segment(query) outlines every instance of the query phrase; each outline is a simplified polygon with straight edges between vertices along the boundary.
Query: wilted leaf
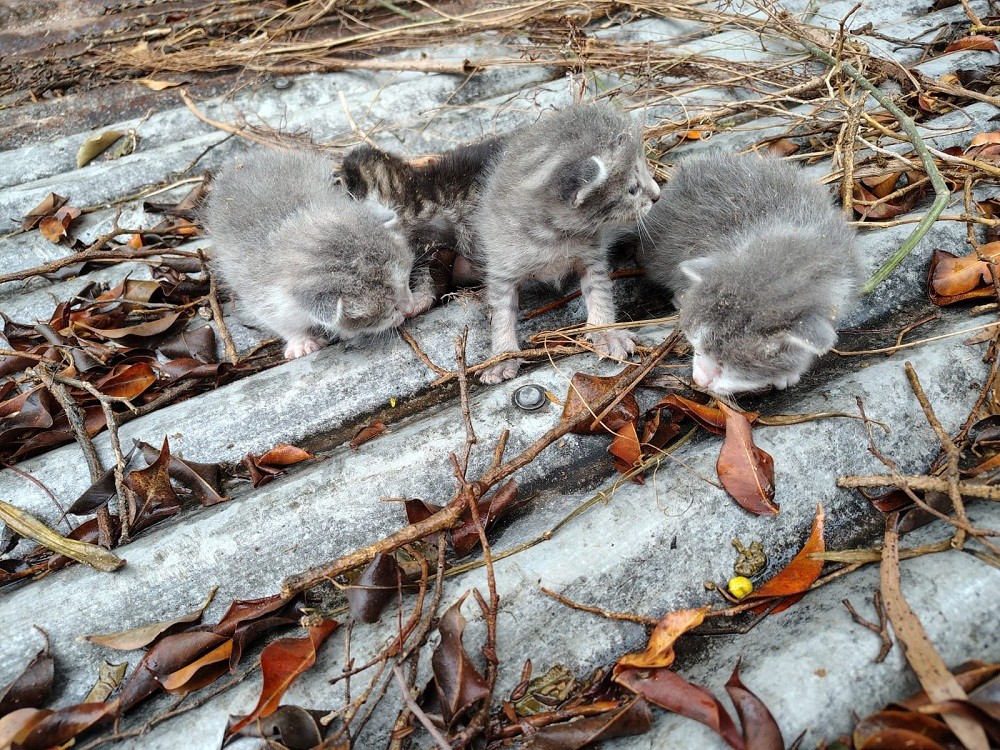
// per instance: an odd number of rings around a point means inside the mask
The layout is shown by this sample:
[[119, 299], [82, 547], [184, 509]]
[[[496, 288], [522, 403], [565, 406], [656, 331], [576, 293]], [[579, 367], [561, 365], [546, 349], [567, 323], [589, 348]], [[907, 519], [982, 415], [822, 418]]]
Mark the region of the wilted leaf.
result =
[[668, 669], [659, 668], [647, 671], [627, 670], [616, 678], [620, 684], [658, 706], [701, 723], [718, 733], [727, 744], [736, 750], [748, 750], [732, 719], [717, 698], [703, 687], [692, 684]]
[[349, 445], [352, 450], [356, 450], [363, 444], [377, 437], [387, 431], [387, 426], [382, 422], [375, 422], [358, 430], [350, 441]]
[[621, 474], [629, 471], [641, 462], [641, 449], [635, 422], [631, 422], [617, 430], [609, 448], [609, 450], [615, 458], [615, 467]]
[[[891, 516], [884, 535], [880, 576], [880, 590], [889, 622], [907, 660], [930, 699], [935, 702], [967, 699], [967, 695], [949, 670], [927, 635], [920, 621], [910, 607], [902, 593], [900, 579], [898, 545], [898, 534], [892, 525]], [[982, 726], [967, 717], [949, 713], [941, 717], [967, 750], [988, 750], [988, 741]]]
[[644, 652], [627, 654], [619, 659], [614, 668], [613, 676], [616, 682], [626, 670], [635, 669], [667, 668], [673, 663], [675, 656], [673, 648], [676, 641], [680, 636], [698, 626], [703, 622], [705, 614], [710, 610], [707, 606], [699, 609], [689, 609], [670, 612], [661, 619], [651, 635]]
[[119, 711], [123, 713], [162, 688], [159, 680], [191, 663], [203, 654], [215, 648], [227, 639], [213, 632], [201, 631], [188, 631], [166, 636], [155, 642], [139, 662], [126, 682], [115, 702], [119, 705]]
[[94, 703], [106, 701], [109, 696], [120, 686], [129, 665], [127, 661], [119, 664], [114, 664], [104, 659], [99, 666], [98, 679], [82, 703]]
[[[168, 471], [169, 477], [188, 489], [195, 494], [200, 504], [206, 507], [229, 500], [228, 496], [219, 495], [220, 483], [219, 464], [202, 463], [191, 461], [187, 461], [172, 455], [169, 458]], [[149, 444], [139, 441], [136, 444], [148, 462], [156, 461], [159, 452]]]
[[970, 50], [989, 51], [996, 52], [1000, 51], [992, 38], [982, 35], [972, 35], [960, 39], [953, 42], [946, 47], [944, 52], [945, 54], [957, 51], [966, 50]]
[[31, 728], [44, 718], [52, 714], [49, 710], [30, 708], [22, 708], [0, 717], [0, 748], [10, 748], [13, 743], [19, 743], [30, 732]]
[[234, 674], [245, 647], [254, 642], [265, 633], [273, 629], [299, 625], [299, 620], [291, 617], [281, 616], [272, 616], [244, 622], [238, 625], [232, 637], [232, 651], [229, 661], [229, 671]]
[[875, 198], [883, 198], [889, 195], [896, 190], [897, 184], [904, 173], [902, 172], [890, 172], [884, 174], [868, 176], [860, 179], [861, 182]]
[[214, 330], [211, 325], [206, 325], [190, 330], [184, 330], [160, 343], [157, 348], [167, 359], [177, 359], [188, 358], [197, 360], [202, 363], [214, 363], [216, 359], [216, 338]]
[[114, 472], [114, 467], [108, 470], [73, 502], [67, 510], [67, 514], [78, 515], [88, 515], [100, 507], [107, 504], [117, 493]]
[[372, 560], [359, 577], [346, 591], [346, 595], [351, 614], [356, 620], [366, 623], [377, 622], [384, 607], [396, 597], [399, 584], [406, 580], [393, 554], [380, 553]]
[[809, 555], [825, 551], [824, 532], [825, 514], [821, 505], [818, 504], [810, 535], [803, 547], [783, 569], [748, 595], [747, 599], [759, 599], [780, 596], [790, 596], [794, 597], [784, 601], [771, 610], [771, 614], [776, 614], [786, 609], [800, 599], [802, 594], [819, 578], [824, 561], [811, 559]]
[[319, 624], [309, 628], [307, 638], [286, 638], [275, 641], [267, 646], [261, 654], [261, 669], [263, 676], [263, 683], [261, 695], [257, 705], [253, 711], [228, 729], [228, 734], [233, 734], [257, 719], [268, 716], [276, 710], [285, 691], [295, 680], [315, 663], [317, 650], [333, 631], [338, 627], [339, 623], [333, 620], [325, 620]]
[[888, 750], [892, 748], [904, 748], [916, 750], [944, 750], [951, 745], [953, 736], [944, 723], [933, 718], [909, 711], [888, 710], [875, 713], [861, 720], [855, 727], [853, 734], [854, 747], [858, 750]]
[[171, 81], [159, 80], [147, 78], [139, 78], [134, 81], [154, 91], [161, 91], [170, 88], [182, 85], [187, 83], [187, 81], [183, 80], [175, 82]]
[[168, 439], [164, 436], [164, 442], [159, 455], [155, 461], [145, 469], [132, 471], [125, 478], [125, 484], [135, 495], [129, 498], [128, 507], [131, 528], [137, 531], [176, 513], [180, 507], [180, 500], [171, 484], [169, 475], [170, 453]]
[[904, 491], [900, 489], [893, 489], [880, 495], [875, 495], [870, 493], [863, 488], [859, 488], [859, 491], [875, 508], [884, 513], [890, 513], [912, 504], [912, 500], [908, 497]]
[[63, 537], [33, 516], [3, 501], [0, 501], [0, 520], [18, 534], [60, 554], [104, 572], [111, 572], [126, 564], [124, 560], [99, 546]]
[[40, 707], [51, 690], [54, 673], [54, 661], [49, 652], [47, 641], [45, 647], [39, 651], [19, 675], [0, 689], [0, 717], [19, 709]]
[[122, 398], [133, 400], [156, 383], [157, 377], [150, 365], [143, 362], [139, 362], [134, 364], [115, 367], [104, 377], [94, 383], [95, 387], [107, 396]]
[[83, 731], [113, 715], [114, 703], [102, 703], [77, 704], [53, 712], [34, 724], [26, 736], [18, 744], [19, 750], [43, 750], [54, 747], [58, 747], [71, 740]]
[[46, 239], [53, 243], [57, 243], [67, 236], [69, 226], [81, 213], [80, 209], [68, 206], [63, 206], [56, 211], [54, 215], [44, 217], [40, 220], [38, 225], [40, 234]]
[[[726, 420], [725, 415], [718, 406], [710, 406], [693, 401], [674, 393], [669, 393], [653, 407], [658, 409], [665, 408], [678, 415], [688, 417], [710, 432], [720, 435], [725, 434]], [[744, 414], [751, 424], [757, 420], [758, 412], [748, 412]]]
[[213, 587], [205, 601], [196, 609], [186, 614], [167, 620], [116, 633], [82, 636], [80, 639], [99, 645], [119, 650], [133, 650], [145, 647], [161, 636], [172, 630], [176, 630], [178, 625], [186, 625], [200, 621], [203, 613], [213, 599], [218, 587]]
[[630, 701], [620, 708], [608, 712], [571, 721], [554, 724], [539, 729], [525, 745], [526, 750], [578, 750], [612, 738], [639, 735], [647, 733], [652, 725], [652, 714], [645, 700], [637, 698]]
[[280, 595], [272, 595], [272, 596], [249, 600], [234, 600], [220, 620], [212, 629], [214, 633], [227, 637], [233, 637], [237, 628], [242, 624], [268, 615], [282, 608], [288, 601]]
[[80, 328], [103, 338], [113, 340], [122, 339], [130, 336], [145, 337], [157, 336], [166, 332], [175, 324], [182, 314], [181, 312], [168, 312], [163, 316], [125, 327], [105, 328], [93, 327], [77, 320], [71, 325], [75, 329]]
[[[236, 734], [242, 736], [260, 738], [279, 744], [289, 750], [311, 750], [322, 743], [322, 731], [319, 719], [328, 713], [327, 711], [310, 711], [294, 705], [283, 705], [269, 715], [241, 728]], [[229, 726], [235, 725], [242, 717], [230, 717]], [[227, 735], [231, 733], [231, 729], [227, 729]]]
[[270, 481], [275, 477], [284, 473], [283, 469], [289, 466], [305, 460], [316, 459], [315, 455], [297, 447], [282, 443], [258, 457], [249, 452], [243, 462], [249, 471], [255, 488]]
[[434, 652], [431, 659], [434, 683], [443, 716], [449, 726], [475, 703], [489, 696], [489, 687], [484, 677], [479, 673], [465, 650], [462, 640], [466, 620], [461, 613], [461, 606], [469, 592], [467, 592], [450, 607], [441, 618], [438, 625], [441, 640]]
[[230, 659], [233, 648], [233, 640], [229, 638], [191, 663], [179, 669], [164, 676], [159, 680], [164, 689], [175, 694], [186, 694], [213, 682], [220, 676], [229, 670]]
[[739, 663], [737, 663], [730, 678], [725, 687], [735, 707], [742, 728], [747, 750], [785, 750], [785, 744], [780, 729], [766, 705], [741, 682], [739, 675]]
[[43, 217], [51, 216], [68, 201], [68, 198], [58, 195], [54, 193], [50, 193], [42, 202], [28, 212], [25, 217], [22, 223], [22, 230], [28, 231], [36, 227]]
[[106, 150], [120, 138], [127, 134], [123, 131], [113, 130], [109, 130], [102, 133], [94, 135], [86, 139], [77, 152], [77, 167], [80, 168], [84, 166]]
[[[477, 503], [477, 514], [485, 531], [489, 531], [492, 525], [510, 506], [518, 497], [518, 487], [516, 481], [511, 479], [486, 498]], [[480, 542], [478, 528], [473, 519], [471, 510], [466, 509], [460, 518], [460, 524], [450, 532], [451, 545], [457, 557], [463, 557], [471, 552]]]
[[920, 708], [921, 713], [938, 715], [957, 714], [978, 723], [988, 735], [992, 743], [1000, 742], [1000, 703], [992, 702], [979, 702], [972, 700], [950, 700], [926, 705]]
[[[976, 695], [977, 688], [1000, 674], [1000, 663], [990, 663], [976, 660], [961, 664], [953, 670], [954, 677], [963, 691], [969, 694], [970, 698]], [[921, 690], [908, 698], [900, 701], [896, 701], [893, 705], [915, 711], [930, 703], [930, 699], [925, 690]]]
[[604, 377], [593, 376], [578, 372], [572, 376], [560, 422], [564, 424], [574, 423], [572, 431], [577, 434], [590, 435], [613, 433], [625, 425], [636, 420], [639, 415], [638, 405], [633, 394], [629, 393], [602, 419], [602, 424], [592, 427], [593, 419], [597, 414], [590, 405], [595, 404], [614, 390], [620, 379], [620, 376]]
[[[987, 263], [974, 253], [963, 257], [958, 257], [946, 251], [936, 249], [930, 267], [928, 279], [928, 292], [931, 300], [935, 305], [943, 306], [969, 299], [991, 297], [995, 294], [992, 276]], [[996, 242], [982, 246], [981, 251], [985, 257], [996, 258], [1000, 257], [1000, 242]]]
[[773, 458], [754, 444], [750, 424], [745, 415], [719, 402], [719, 407], [726, 416], [726, 434], [717, 464], [717, 474], [724, 488], [743, 508], [755, 514], [778, 515], [779, 507], [773, 500], [775, 492]]
[[787, 157], [799, 151], [800, 146], [787, 139], [778, 139], [769, 143], [766, 149], [767, 153], [780, 157]]

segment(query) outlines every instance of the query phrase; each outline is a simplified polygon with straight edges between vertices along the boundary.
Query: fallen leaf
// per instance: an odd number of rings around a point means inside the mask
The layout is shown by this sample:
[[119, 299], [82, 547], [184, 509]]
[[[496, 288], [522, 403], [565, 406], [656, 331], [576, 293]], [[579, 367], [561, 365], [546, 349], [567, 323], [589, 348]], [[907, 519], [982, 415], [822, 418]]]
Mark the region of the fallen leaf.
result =
[[123, 566], [126, 561], [99, 546], [63, 537], [33, 516], [3, 501], [0, 501], [0, 520], [18, 534], [62, 555], [90, 566], [102, 572], [112, 572]]
[[647, 671], [626, 670], [615, 679], [620, 684], [658, 706], [703, 724], [719, 734], [728, 745], [736, 750], [748, 750], [732, 719], [717, 698], [704, 688], [689, 682], [668, 669], [658, 668]]
[[635, 422], [631, 422], [617, 430], [608, 451], [614, 456], [616, 469], [623, 474], [631, 470], [641, 462], [641, 448]]
[[150, 365], [142, 362], [129, 365], [115, 367], [107, 375], [95, 382], [94, 386], [104, 394], [108, 396], [133, 400], [150, 388], [157, 382], [157, 377]]
[[31, 708], [22, 708], [0, 717], [0, 748], [6, 749], [13, 746], [20, 747], [19, 742], [24, 739], [33, 727], [44, 718], [54, 713], [48, 710]]
[[[219, 503], [227, 501], [229, 497], [220, 495], [221, 483], [220, 468], [218, 464], [202, 463], [184, 460], [172, 455], [169, 458], [168, 471], [169, 477], [195, 494], [200, 504], [207, 507]], [[154, 462], [159, 454], [158, 450], [146, 443], [138, 441], [137, 445], [148, 462]]]
[[774, 470], [772, 457], [754, 444], [750, 424], [745, 415], [719, 402], [719, 407], [726, 416], [726, 429], [725, 438], [717, 464], [717, 474], [725, 490], [745, 509], [757, 515], [777, 515], [780, 509], [774, 501]]
[[[898, 548], [898, 534], [893, 525], [896, 519], [891, 516], [887, 521], [883, 544], [882, 563], [880, 569], [880, 589], [888, 618], [910, 666], [916, 675], [922, 687], [933, 702], [938, 703], [950, 700], [967, 700], [967, 695], [947, 668], [943, 660], [929, 639], [919, 620], [907, 603], [901, 591]], [[949, 713], [943, 715], [944, 721], [967, 750], [988, 750], [989, 744], [983, 727], [974, 720], [967, 717]]]
[[127, 134], [123, 131], [115, 130], [109, 130], [102, 133], [93, 135], [86, 139], [77, 152], [77, 168], [81, 168], [106, 150], [123, 136]]
[[349, 445], [352, 450], [357, 450], [363, 444], [377, 437], [387, 431], [387, 426], [382, 422], [375, 422], [358, 430], [350, 441]]
[[787, 139], [779, 139], [769, 143], [766, 148], [766, 153], [781, 157], [786, 157], [798, 152], [801, 146]]
[[214, 363], [216, 359], [216, 338], [214, 328], [210, 325], [206, 325], [190, 330], [184, 330], [160, 343], [157, 347], [158, 351], [169, 359], [191, 358], [203, 363]]
[[73, 330], [82, 329], [106, 339], [115, 340], [122, 339], [130, 336], [143, 337], [149, 337], [161, 335], [170, 329], [178, 320], [181, 316], [182, 312], [168, 312], [163, 316], [125, 327], [105, 328], [94, 327], [82, 322], [74, 322], [72, 326]]
[[590, 435], [613, 433], [625, 425], [636, 420], [639, 415], [639, 409], [634, 395], [629, 392], [602, 420], [602, 424], [592, 427], [593, 419], [596, 415], [590, 405], [596, 403], [613, 391], [621, 376], [604, 377], [594, 376], [578, 372], [572, 376], [560, 421], [563, 424], [574, 424], [572, 431], [577, 434]]
[[[1000, 675], [1000, 663], [992, 663], [974, 660], [960, 665], [952, 671], [958, 684], [971, 698], [977, 689], [984, 683]], [[930, 703], [930, 699], [925, 690], [920, 690], [908, 698], [900, 701], [895, 701], [892, 705], [915, 711]]]
[[811, 559], [810, 555], [825, 551], [824, 532], [825, 514], [821, 504], [818, 503], [810, 535], [803, 547], [783, 569], [748, 595], [748, 600], [778, 597], [792, 597], [782, 602], [771, 610], [771, 614], [777, 614], [797, 602], [819, 577], [824, 563], [820, 560]]
[[666, 614], [655, 627], [643, 652], [626, 654], [618, 659], [613, 671], [613, 678], [617, 681], [626, 670], [637, 669], [667, 668], [672, 664], [675, 658], [673, 646], [680, 636], [698, 626], [703, 622], [705, 614], [709, 611], [709, 607], [694, 609], [678, 610]]
[[43, 218], [51, 216], [68, 201], [68, 198], [53, 193], [50, 194], [26, 214], [22, 224], [22, 230], [27, 231], [34, 229]]
[[378, 553], [358, 578], [346, 590], [346, 596], [352, 617], [360, 622], [369, 623], [377, 622], [385, 606], [396, 597], [401, 583], [406, 580], [394, 556], [390, 554]]
[[167, 620], [120, 632], [106, 634], [82, 636], [81, 640], [118, 650], [134, 650], [147, 646], [158, 638], [181, 626], [199, 622], [204, 611], [213, 600], [218, 587], [213, 587], [206, 599], [199, 607], [186, 614]]
[[[726, 433], [726, 414], [717, 406], [710, 406], [693, 401], [674, 393], [670, 393], [660, 400], [653, 408], [661, 409], [665, 408], [678, 415], [688, 417], [707, 430], [715, 434], [722, 435]], [[752, 425], [756, 421], [759, 415], [757, 412], [748, 412], [744, 415]]]
[[154, 91], [160, 91], [189, 83], [185, 80], [175, 82], [171, 81], [161, 80], [146, 78], [139, 78], [134, 81]]
[[859, 180], [875, 198], [883, 198], [889, 195], [896, 190], [897, 184], [904, 173], [902, 172], [891, 172], [883, 174], [864, 177]]
[[54, 215], [44, 217], [39, 221], [38, 226], [40, 234], [46, 239], [53, 243], [58, 244], [63, 238], [67, 236], [69, 227], [72, 223], [81, 213], [80, 209], [68, 206], [63, 206], [57, 210]]
[[227, 611], [216, 625], [212, 627], [212, 631], [220, 636], [233, 637], [238, 627], [247, 622], [258, 619], [275, 612], [285, 606], [287, 600], [279, 594], [266, 597], [248, 600], [237, 600], [233, 601]]
[[339, 623], [333, 620], [324, 620], [319, 625], [308, 627], [308, 637], [279, 639], [268, 645], [261, 654], [261, 669], [263, 676], [263, 684], [260, 698], [257, 705], [253, 711], [227, 729], [227, 735], [235, 734], [243, 727], [260, 718], [268, 716], [277, 709], [283, 694], [292, 683], [315, 663], [317, 650], [333, 631], [338, 627]]
[[99, 666], [98, 677], [83, 703], [94, 703], [106, 701], [111, 694], [121, 685], [128, 667], [127, 661], [118, 664], [114, 664], [104, 659]]
[[1000, 52], [994, 39], [983, 35], [971, 35], [957, 40], [948, 45], [945, 49], [944, 54], [964, 50], [972, 50]]
[[73, 515], [88, 515], [100, 507], [107, 504], [117, 493], [114, 471], [114, 467], [108, 470], [70, 505], [66, 512]]
[[233, 639], [228, 639], [189, 664], [160, 678], [159, 681], [165, 690], [174, 694], [186, 694], [214, 682], [219, 676], [228, 671], [233, 647]]
[[258, 457], [249, 452], [243, 462], [249, 471], [255, 488], [270, 481], [277, 476], [284, 474], [284, 468], [302, 461], [318, 458], [313, 454], [295, 446], [282, 443]]
[[539, 729], [528, 741], [524, 747], [531, 750], [578, 750], [612, 738], [645, 734], [651, 728], [653, 717], [646, 701], [641, 698], [636, 698], [617, 709], [596, 715], [550, 725]]
[[[486, 498], [477, 503], [477, 514], [484, 529], [487, 533], [493, 524], [510, 506], [518, 498], [518, 486], [515, 480], [511, 479]], [[469, 554], [480, 542], [478, 528], [473, 519], [471, 510], [466, 509], [460, 517], [460, 524], [450, 531], [450, 538], [453, 549], [457, 557], [463, 557]]]
[[54, 674], [54, 661], [49, 652], [48, 642], [27, 665], [18, 676], [0, 689], [0, 717], [19, 709], [30, 708], [39, 708], [51, 690]]
[[888, 710], [878, 712], [862, 719], [855, 727], [852, 737], [855, 750], [890, 750], [896, 748], [903, 748], [915, 750], [943, 750], [951, 746], [952, 734], [944, 723], [930, 717], [913, 712], [896, 710]]
[[213, 632], [201, 631], [188, 631], [168, 635], [155, 642], [138, 663], [132, 673], [123, 686], [115, 702], [118, 706], [119, 713], [124, 713], [140, 702], [162, 689], [159, 680], [191, 663], [205, 653], [215, 648], [227, 639]]
[[157, 459], [145, 469], [133, 471], [126, 475], [124, 482], [126, 486], [133, 494], [127, 498], [127, 510], [130, 521], [130, 528], [134, 531], [140, 530], [178, 512], [180, 508], [180, 500], [171, 484], [169, 475], [170, 451], [168, 439], [164, 437], [163, 445]]
[[[270, 743], [279, 744], [289, 750], [311, 750], [321, 745], [324, 728], [320, 720], [329, 711], [310, 711], [294, 705], [283, 705], [266, 717], [260, 718], [234, 733], [239, 736], [262, 738]], [[235, 725], [242, 717], [230, 717], [229, 726]], [[227, 729], [227, 736], [232, 734], [231, 729]]]
[[[974, 253], [963, 257], [956, 256], [943, 250], [935, 249], [930, 268], [928, 278], [928, 291], [930, 299], [935, 305], [943, 306], [969, 299], [992, 297], [995, 293], [989, 265]], [[1000, 242], [994, 242], [981, 247], [981, 252], [985, 257], [994, 258], [1000, 257]]]
[[268, 631], [291, 626], [296, 626], [300, 623], [298, 619], [279, 615], [243, 622], [237, 626], [232, 637], [232, 650], [229, 661], [229, 673], [234, 673], [242, 656], [243, 650]]
[[461, 612], [461, 606], [467, 596], [467, 592], [444, 613], [437, 626], [442, 640], [434, 650], [431, 661], [434, 683], [443, 717], [449, 727], [475, 703], [489, 697], [489, 688], [485, 679], [477, 670], [467, 653], [462, 642], [466, 621]]
[[743, 737], [747, 750], [785, 750], [785, 744], [780, 729], [768, 708], [760, 699], [744, 685], [740, 679], [738, 662], [725, 688], [733, 703], [742, 728]]
[[78, 704], [57, 710], [46, 716], [32, 726], [26, 736], [18, 742], [18, 750], [43, 750], [64, 745], [85, 730], [111, 717], [114, 712], [115, 704], [103, 702]]

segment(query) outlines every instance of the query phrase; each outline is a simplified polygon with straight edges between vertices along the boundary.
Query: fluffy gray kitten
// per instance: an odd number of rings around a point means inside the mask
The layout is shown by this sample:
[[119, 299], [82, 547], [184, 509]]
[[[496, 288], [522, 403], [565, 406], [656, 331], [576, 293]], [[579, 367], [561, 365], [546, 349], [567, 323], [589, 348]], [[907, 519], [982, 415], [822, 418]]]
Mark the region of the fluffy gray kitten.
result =
[[[570, 274], [579, 275], [590, 327], [615, 323], [615, 313], [604, 232], [610, 227], [635, 225], [660, 195], [646, 164], [640, 127], [608, 103], [575, 106], [542, 118], [532, 126], [514, 132], [503, 142], [503, 149], [484, 183], [472, 221], [476, 244], [465, 251], [485, 282], [490, 311], [493, 355], [519, 350], [516, 327], [518, 287], [528, 279], [557, 283]], [[634, 337], [627, 331], [608, 329], [588, 334], [600, 354], [618, 359], [634, 352]], [[492, 384], [516, 376], [520, 361], [508, 360], [483, 371], [481, 381]]]
[[856, 296], [861, 274], [853, 230], [824, 187], [807, 179], [797, 167], [775, 158], [715, 152], [682, 162], [668, 181], [658, 205], [639, 223], [640, 257], [649, 278], [674, 292], [674, 301], [680, 308], [680, 327], [694, 349], [693, 378], [698, 385], [723, 395], [775, 386], [780, 389], [796, 384], [815, 358], [831, 349], [837, 340], [835, 324]]
[[395, 218], [391, 211], [371, 202], [355, 201], [336, 183], [332, 164], [317, 155], [283, 152], [260, 152], [229, 165], [213, 181], [206, 208], [206, 227], [214, 239], [213, 265], [240, 299], [245, 309], [286, 341], [285, 357], [290, 359], [308, 354], [326, 345], [328, 336], [342, 339], [381, 332], [401, 324], [406, 317], [420, 313], [432, 303], [429, 287], [411, 293], [409, 285], [414, 256], [405, 236], [393, 227]]

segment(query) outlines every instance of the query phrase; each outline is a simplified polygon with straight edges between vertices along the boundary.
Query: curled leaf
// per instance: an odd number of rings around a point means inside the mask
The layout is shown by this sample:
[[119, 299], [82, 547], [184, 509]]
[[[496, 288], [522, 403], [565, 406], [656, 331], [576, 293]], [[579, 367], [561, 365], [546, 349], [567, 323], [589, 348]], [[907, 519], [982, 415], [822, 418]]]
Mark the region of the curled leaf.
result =
[[810, 558], [812, 554], [825, 552], [825, 544], [823, 536], [825, 516], [822, 506], [818, 504], [810, 535], [803, 547], [783, 569], [748, 595], [748, 599], [760, 599], [781, 596], [791, 597], [771, 610], [772, 614], [779, 613], [799, 600], [819, 577], [823, 566], [823, 561]]
[[489, 696], [489, 685], [473, 664], [462, 643], [466, 620], [461, 613], [461, 606], [468, 593], [461, 597], [445, 612], [438, 624], [441, 640], [434, 652], [431, 659], [434, 683], [443, 715], [449, 726], [458, 717], [462, 715], [475, 703]]
[[777, 515], [780, 509], [774, 501], [774, 469], [772, 457], [754, 444], [750, 424], [746, 416], [720, 402], [719, 407], [726, 417], [726, 435], [717, 464], [717, 474], [724, 488], [743, 508], [757, 515]]
[[93, 135], [86, 139], [77, 152], [77, 167], [80, 168], [84, 166], [106, 150], [123, 136], [126, 132], [115, 130], [109, 130], [102, 133]]
[[572, 431], [577, 434], [590, 435], [613, 433], [639, 417], [639, 409], [635, 397], [630, 393], [620, 400], [610, 412], [602, 418], [602, 424], [592, 426], [596, 414], [591, 405], [596, 403], [613, 391], [619, 381], [619, 376], [607, 377], [593, 376], [578, 372], [573, 375], [564, 404], [561, 420], [562, 424], [574, 424]]
[[346, 595], [351, 614], [356, 620], [366, 623], [377, 622], [384, 607], [397, 596], [398, 584], [406, 580], [394, 556], [390, 554], [380, 553], [372, 560], [359, 577], [346, 591]]
[[639, 669], [666, 668], [673, 663], [675, 656], [673, 648], [676, 641], [680, 636], [701, 624], [710, 608], [705, 607], [697, 609], [678, 610], [669, 613], [660, 620], [650, 637], [645, 651], [622, 656], [615, 665], [613, 674], [616, 682], [626, 670]]
[[554, 724], [539, 729], [525, 745], [526, 750], [580, 750], [600, 742], [618, 737], [641, 735], [649, 731], [653, 718], [647, 702], [641, 698], [636, 698], [618, 708], [597, 715], [571, 721]]
[[218, 587], [213, 587], [206, 599], [198, 608], [186, 614], [167, 620], [116, 633], [83, 636], [79, 639], [117, 650], [134, 650], [147, 646], [159, 637], [180, 626], [184, 626], [199, 622], [204, 611], [214, 598]]
[[51, 529], [32, 515], [0, 500], [0, 520], [20, 536], [30, 539], [59, 554], [90, 566], [102, 572], [112, 572], [123, 566], [125, 561], [104, 548], [91, 544], [64, 537]]
[[773, 716], [765, 704], [742, 683], [739, 674], [739, 663], [737, 663], [730, 678], [725, 687], [735, 707], [743, 732], [743, 738], [746, 744], [747, 750], [784, 750], [785, 744], [780, 730]]

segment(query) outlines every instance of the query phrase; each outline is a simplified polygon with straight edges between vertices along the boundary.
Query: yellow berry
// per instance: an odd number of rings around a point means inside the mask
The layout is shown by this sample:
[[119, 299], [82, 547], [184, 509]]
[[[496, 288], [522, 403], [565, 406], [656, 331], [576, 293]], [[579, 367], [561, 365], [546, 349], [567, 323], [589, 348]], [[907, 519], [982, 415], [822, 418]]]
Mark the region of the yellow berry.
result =
[[743, 599], [753, 591], [753, 584], [748, 578], [741, 576], [737, 576], [729, 580], [728, 585], [729, 592], [737, 599]]

